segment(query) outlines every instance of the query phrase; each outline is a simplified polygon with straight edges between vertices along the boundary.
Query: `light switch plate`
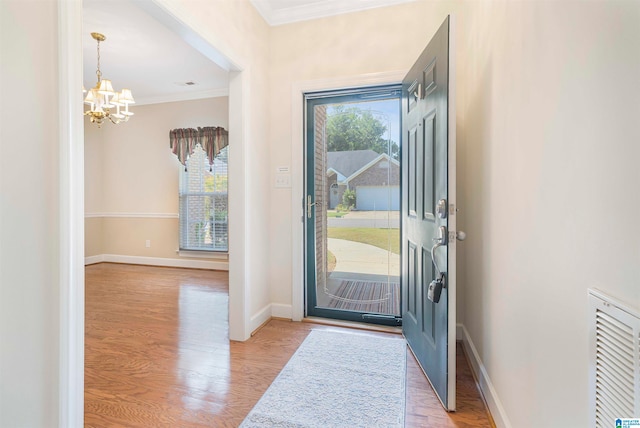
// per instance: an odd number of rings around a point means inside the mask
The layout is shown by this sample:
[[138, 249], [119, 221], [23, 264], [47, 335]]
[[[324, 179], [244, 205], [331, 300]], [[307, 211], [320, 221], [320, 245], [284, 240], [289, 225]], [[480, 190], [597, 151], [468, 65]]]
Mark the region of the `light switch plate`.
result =
[[276, 174], [275, 185], [276, 188], [290, 188], [291, 186], [291, 175], [289, 174]]

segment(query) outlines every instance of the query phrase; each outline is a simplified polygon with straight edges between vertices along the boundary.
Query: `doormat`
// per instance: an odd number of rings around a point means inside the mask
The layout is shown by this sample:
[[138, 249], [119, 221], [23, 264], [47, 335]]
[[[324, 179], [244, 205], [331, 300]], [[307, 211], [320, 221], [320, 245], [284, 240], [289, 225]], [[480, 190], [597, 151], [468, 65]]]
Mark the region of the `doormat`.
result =
[[307, 337], [259, 401], [241, 424], [241, 428], [268, 427], [403, 427], [405, 408], [406, 342], [401, 338], [389, 338], [356, 333], [313, 330]]
[[363, 281], [353, 281], [343, 280], [331, 297], [327, 304], [329, 308], [371, 313], [376, 313], [400, 316], [400, 297], [399, 299], [400, 288], [398, 283], [394, 283]]

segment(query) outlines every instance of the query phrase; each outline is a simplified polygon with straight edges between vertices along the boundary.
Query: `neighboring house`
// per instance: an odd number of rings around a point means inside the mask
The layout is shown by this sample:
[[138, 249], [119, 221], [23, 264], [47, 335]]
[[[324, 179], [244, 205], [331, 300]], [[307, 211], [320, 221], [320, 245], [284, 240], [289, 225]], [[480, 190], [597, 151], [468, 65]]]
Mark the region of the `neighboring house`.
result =
[[372, 150], [357, 150], [355, 151], [348, 151], [328, 152], [327, 157], [328, 197], [330, 209], [334, 209], [337, 205], [342, 203], [343, 194], [347, 190], [354, 190], [356, 194], [356, 210], [399, 210], [400, 203], [399, 184], [399, 162], [385, 154], [379, 154]]

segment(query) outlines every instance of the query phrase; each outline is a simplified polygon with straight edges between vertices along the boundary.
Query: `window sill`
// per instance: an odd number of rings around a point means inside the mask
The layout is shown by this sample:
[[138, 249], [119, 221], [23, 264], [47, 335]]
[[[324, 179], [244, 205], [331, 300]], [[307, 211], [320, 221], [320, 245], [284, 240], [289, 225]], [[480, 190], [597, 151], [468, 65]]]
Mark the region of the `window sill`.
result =
[[201, 251], [177, 250], [178, 255], [182, 257], [201, 258], [213, 259], [224, 260], [228, 260], [228, 253], [223, 252]]

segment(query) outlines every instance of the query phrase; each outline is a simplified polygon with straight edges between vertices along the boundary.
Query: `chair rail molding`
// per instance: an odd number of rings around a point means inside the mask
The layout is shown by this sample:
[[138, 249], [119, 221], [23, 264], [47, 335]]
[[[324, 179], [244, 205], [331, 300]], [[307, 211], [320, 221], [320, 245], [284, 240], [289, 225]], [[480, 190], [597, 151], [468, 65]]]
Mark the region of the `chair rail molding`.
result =
[[178, 213], [139, 213], [117, 212], [106, 212], [102, 213], [98, 212], [99, 213], [85, 213], [85, 218], [175, 218], [175, 219], [179, 218]]

